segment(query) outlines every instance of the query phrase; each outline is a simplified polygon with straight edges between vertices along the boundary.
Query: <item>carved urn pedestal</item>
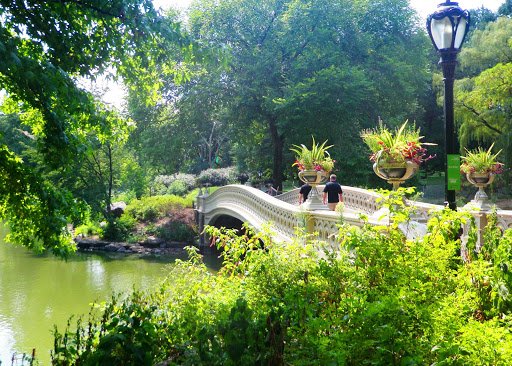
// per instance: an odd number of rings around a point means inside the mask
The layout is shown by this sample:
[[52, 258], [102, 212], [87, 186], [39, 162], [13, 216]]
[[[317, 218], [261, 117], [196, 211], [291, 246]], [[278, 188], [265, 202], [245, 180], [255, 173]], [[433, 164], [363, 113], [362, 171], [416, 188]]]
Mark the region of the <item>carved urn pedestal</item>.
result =
[[310, 211], [317, 210], [327, 210], [327, 207], [323, 204], [319, 194], [317, 190], [317, 186], [322, 183], [326, 181], [330, 173], [325, 171], [307, 170], [303, 170], [298, 173], [300, 181], [309, 184], [312, 188], [307, 200], [301, 206], [306, 210]]
[[493, 182], [495, 175], [491, 173], [476, 173], [475, 172], [466, 174], [466, 178], [470, 183], [478, 188], [473, 200], [470, 201], [465, 207], [474, 209], [478, 209], [482, 211], [491, 209], [491, 205], [489, 204], [489, 200], [487, 195], [484, 189]]
[[488, 197], [484, 189], [493, 182], [495, 175], [491, 173], [467, 173], [466, 178], [470, 183], [478, 188], [473, 200], [467, 203], [463, 208], [471, 211], [476, 220], [475, 221], [477, 229], [478, 240], [476, 250], [479, 251], [484, 243], [484, 231], [488, 224], [488, 215], [493, 209], [494, 205], [490, 205]]

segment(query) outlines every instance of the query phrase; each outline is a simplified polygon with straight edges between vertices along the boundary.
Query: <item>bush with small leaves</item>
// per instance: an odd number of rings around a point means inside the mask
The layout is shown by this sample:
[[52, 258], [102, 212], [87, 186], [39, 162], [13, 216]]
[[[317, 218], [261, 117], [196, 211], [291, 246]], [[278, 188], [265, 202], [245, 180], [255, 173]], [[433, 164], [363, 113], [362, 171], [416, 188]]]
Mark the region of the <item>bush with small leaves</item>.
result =
[[170, 195], [165, 195], [159, 196], [146, 197], [139, 200], [132, 201], [125, 209], [125, 214], [129, 215], [138, 220], [147, 222], [155, 220], [162, 217], [168, 216], [171, 212], [187, 207], [187, 200], [178, 196]]
[[156, 195], [172, 194], [181, 196], [195, 188], [196, 184], [195, 180], [197, 176], [190, 174], [178, 173], [173, 175], [160, 175], [156, 176], [153, 182], [153, 190]]
[[176, 180], [170, 184], [167, 190], [167, 194], [171, 195], [182, 196], [186, 195], [189, 190], [189, 189], [186, 183], [182, 181], [178, 180]]
[[127, 215], [123, 215], [119, 218], [117, 218], [107, 224], [102, 233], [101, 238], [106, 240], [113, 241], [124, 241], [128, 240], [132, 231], [135, 227], [136, 223], [135, 219]]
[[207, 185], [212, 186], [223, 186], [228, 184], [232, 184], [237, 182], [237, 175], [235, 167], [226, 167], [228, 168], [211, 169], [203, 170], [199, 175], [196, 180], [197, 184], [203, 186]]

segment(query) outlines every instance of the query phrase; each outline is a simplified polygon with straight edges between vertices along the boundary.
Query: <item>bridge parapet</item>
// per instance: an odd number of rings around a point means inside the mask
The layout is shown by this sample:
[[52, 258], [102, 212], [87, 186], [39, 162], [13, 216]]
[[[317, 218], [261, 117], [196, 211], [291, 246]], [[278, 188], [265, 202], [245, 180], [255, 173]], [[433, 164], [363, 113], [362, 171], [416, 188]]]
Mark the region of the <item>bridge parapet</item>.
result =
[[497, 211], [498, 217], [498, 226], [499, 226], [504, 230], [509, 229], [507, 228], [512, 228], [512, 210], [499, 210]]
[[411, 214], [411, 219], [418, 222], [422, 223], [426, 223], [428, 221], [430, 213], [433, 211], [443, 210], [444, 206], [415, 201], [407, 200], [407, 202], [410, 206], [414, 206], [414, 210]]
[[295, 228], [300, 225], [300, 219], [298, 215], [301, 211], [299, 207], [282, 201], [259, 190], [251, 187], [239, 185], [229, 185], [220, 188], [211, 195], [198, 197], [197, 211], [203, 216], [205, 226], [214, 222], [219, 216], [226, 215], [234, 217], [244, 222], [250, 223], [256, 230], [260, 230], [266, 224], [270, 222], [274, 223], [274, 230], [279, 239], [288, 241], [292, 238], [295, 232]]
[[[340, 213], [329, 211], [306, 211], [298, 205], [298, 189], [273, 197], [255, 188], [239, 185], [229, 185], [220, 188], [210, 195], [198, 197], [196, 207], [198, 214], [198, 221], [201, 232], [205, 225], [215, 224], [216, 219], [224, 215], [231, 216], [249, 224], [257, 230], [261, 230], [265, 224], [273, 223], [273, 229], [278, 239], [288, 241], [293, 238], [298, 227], [303, 227], [309, 232], [317, 232], [320, 239], [331, 243], [335, 243], [335, 235], [339, 231], [337, 226], [341, 221]], [[360, 227], [363, 223], [359, 216], [359, 211], [368, 214], [372, 223], [375, 219], [371, 217], [378, 207], [376, 200], [379, 194], [352, 187], [343, 187], [344, 191], [345, 209], [343, 213], [343, 221]], [[323, 186], [319, 186], [320, 193]]]
[[380, 196], [378, 193], [367, 190], [364, 189], [346, 186], [342, 186], [343, 194], [343, 199], [346, 207], [369, 215], [372, 215], [380, 209], [380, 205], [377, 201]]
[[[215, 224], [215, 220], [224, 215], [236, 218], [243, 222], [247, 222], [257, 231], [262, 229], [265, 224], [274, 223], [273, 229], [277, 240], [288, 241], [294, 237], [298, 227], [303, 227], [309, 232], [318, 232], [318, 238], [331, 244], [335, 244], [338, 231], [338, 224], [342, 221], [352, 225], [361, 226], [363, 222], [360, 217], [361, 213], [366, 215], [370, 224], [385, 224], [388, 219], [385, 210], [380, 208], [379, 197], [378, 193], [359, 188], [342, 186], [345, 206], [342, 217], [338, 212], [327, 211], [306, 211], [298, 205], [298, 189], [273, 197], [255, 188], [239, 185], [229, 185], [220, 188], [209, 196], [205, 195], [197, 197], [196, 209], [198, 216], [198, 222], [201, 232], [205, 225]], [[433, 210], [442, 210], [443, 206], [413, 201], [407, 201], [417, 209], [412, 214], [412, 220], [418, 223], [425, 223]], [[475, 218], [479, 232], [479, 245], [483, 245], [481, 232], [486, 225], [489, 211], [469, 211]], [[512, 228], [512, 210], [497, 210], [498, 224], [502, 229]], [[317, 190], [322, 191], [323, 186], [319, 186]]]
[[281, 201], [294, 205], [298, 205], [299, 194], [300, 188], [295, 188], [297, 189], [294, 189], [284, 193], [277, 196], [275, 197]]
[[[342, 186], [344, 203], [345, 207], [356, 211], [371, 215], [380, 209], [377, 199], [380, 195], [378, 193], [359, 188], [347, 186]], [[298, 205], [299, 189], [298, 188], [275, 197], [284, 202], [294, 205]], [[319, 185], [317, 188], [320, 196], [325, 185]]]

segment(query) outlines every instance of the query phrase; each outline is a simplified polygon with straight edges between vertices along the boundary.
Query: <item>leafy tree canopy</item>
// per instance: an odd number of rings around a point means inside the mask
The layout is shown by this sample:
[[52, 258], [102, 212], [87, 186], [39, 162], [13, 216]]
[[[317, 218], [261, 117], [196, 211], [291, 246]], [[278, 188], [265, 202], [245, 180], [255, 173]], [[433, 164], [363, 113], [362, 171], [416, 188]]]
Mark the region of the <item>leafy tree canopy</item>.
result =
[[512, 77], [512, 20], [502, 16], [495, 22], [491, 23], [483, 30], [475, 32], [467, 48], [461, 52], [460, 59], [463, 70], [469, 74], [467, 78], [460, 80], [457, 84], [457, 114], [461, 122], [461, 141], [465, 146], [472, 141], [485, 140], [492, 141], [507, 133], [510, 129], [511, 112], [509, 107], [511, 103], [509, 89]]
[[[257, 155], [262, 167], [269, 167], [275, 185], [280, 186], [287, 161], [293, 160], [287, 148], [293, 144], [309, 141], [313, 131], [318, 140], [327, 140], [335, 145], [344, 146], [357, 144], [359, 130], [376, 122], [378, 116], [402, 122], [405, 118], [419, 119], [423, 109], [421, 102], [428, 81], [426, 52], [429, 43], [417, 26], [415, 13], [406, 3], [399, 1], [380, 2], [363, 0], [310, 1], [282, 0], [246, 1], [235, 0], [215, 1], [203, 0], [194, 2], [189, 14], [189, 25], [193, 39], [213, 47], [229, 49], [228, 67], [222, 69], [206, 67], [206, 71], [194, 77], [192, 85], [181, 90], [180, 111], [189, 109], [193, 106], [204, 106], [202, 119], [218, 120], [220, 116], [234, 141], [246, 140], [245, 134], [256, 124], [266, 133], [265, 141], [270, 145], [263, 156]], [[242, 163], [240, 155], [234, 157], [240, 166], [254, 166], [253, 161]], [[355, 162], [358, 158], [355, 154], [343, 162]], [[347, 164], [341, 170], [352, 169]], [[347, 154], [340, 149], [337, 154]]]
[[35, 138], [43, 167], [36, 167], [12, 153], [4, 140], [0, 140], [0, 174], [4, 183], [0, 196], [0, 218], [8, 221], [11, 229], [10, 240], [32, 247], [49, 248], [63, 254], [72, 247], [65, 229], [67, 221], [71, 216], [77, 217], [79, 204], [62, 183], [62, 179], [70, 175], [93, 140], [103, 143], [126, 139], [127, 123], [98, 103], [92, 95], [77, 86], [77, 80], [81, 77], [94, 79], [98, 75], [114, 69], [131, 88], [136, 88], [149, 99], [158, 87], [152, 76], [156, 71], [176, 76], [175, 62], [170, 62], [170, 56], [190, 44], [181, 33], [178, 23], [165, 21], [155, 10], [150, 0], [113, 0], [33, 1], [2, 0], [0, 10], [0, 86], [9, 96], [2, 109], [3, 114], [18, 113], [24, 125]]
[[488, 145], [495, 143], [497, 149], [503, 149], [503, 156], [506, 165], [512, 164], [512, 148], [509, 137], [512, 130], [512, 118], [510, 86], [512, 82], [512, 20], [507, 17], [501, 17], [496, 21], [488, 24], [485, 29], [475, 31], [466, 49], [461, 52], [460, 61], [463, 71], [466, 76], [456, 83], [455, 114], [460, 125], [459, 132], [459, 137], [462, 147], [473, 147], [478, 144]]
[[462, 50], [459, 57], [460, 65], [461, 69], [466, 76], [475, 76], [484, 70], [492, 67], [499, 63], [505, 63], [512, 62], [512, 23], [510, 19], [506, 17], [500, 17], [494, 22], [489, 23], [484, 29], [475, 31], [468, 43]]

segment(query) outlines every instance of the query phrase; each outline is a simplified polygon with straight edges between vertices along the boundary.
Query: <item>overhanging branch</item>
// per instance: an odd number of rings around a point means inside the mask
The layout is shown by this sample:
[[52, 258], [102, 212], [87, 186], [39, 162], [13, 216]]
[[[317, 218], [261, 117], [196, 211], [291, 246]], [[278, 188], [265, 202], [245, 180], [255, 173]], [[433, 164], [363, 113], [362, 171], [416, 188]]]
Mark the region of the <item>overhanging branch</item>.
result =
[[461, 104], [476, 116], [479, 121], [486, 127], [495, 132], [498, 134], [502, 134], [502, 131], [498, 129], [493, 126], [484, 118], [482, 116], [478, 111], [462, 102]]

